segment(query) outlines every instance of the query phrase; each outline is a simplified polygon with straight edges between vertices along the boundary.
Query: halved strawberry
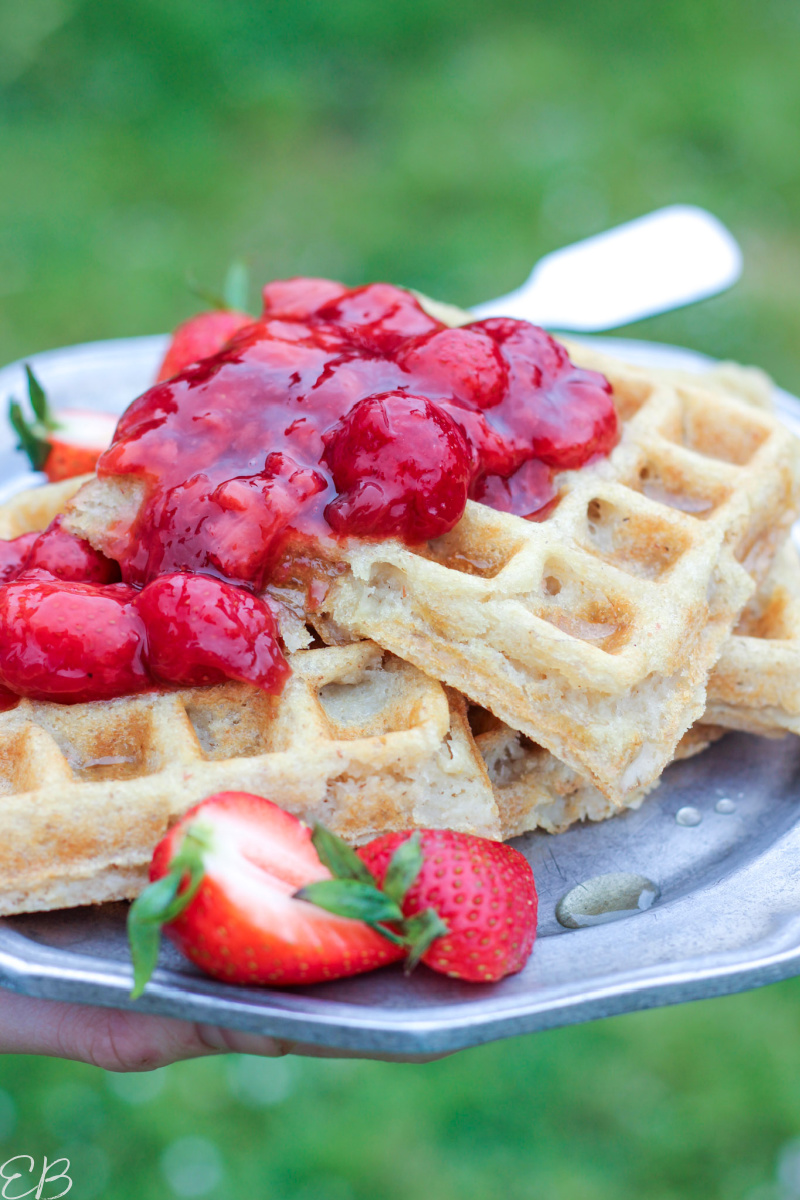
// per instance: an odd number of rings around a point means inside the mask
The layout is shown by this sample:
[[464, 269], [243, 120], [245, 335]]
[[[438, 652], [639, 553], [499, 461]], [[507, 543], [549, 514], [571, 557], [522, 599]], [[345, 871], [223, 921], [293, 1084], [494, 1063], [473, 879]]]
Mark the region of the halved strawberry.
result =
[[[397, 960], [405, 953], [396, 936], [382, 934], [362, 921], [334, 915], [296, 896], [299, 887], [332, 879], [330, 870], [320, 861], [308, 826], [267, 800], [251, 794], [231, 792], [210, 797], [191, 809], [157, 846], [150, 869], [151, 884], [130, 908], [128, 927], [134, 967], [134, 998], [141, 994], [157, 960], [161, 926], [190, 960], [216, 978], [236, 984], [275, 985], [310, 984], [363, 972]], [[393, 916], [395, 907], [383, 906]]]
[[89, 410], [63, 409], [58, 412], [57, 424], [47, 438], [49, 449], [42, 468], [50, 481], [55, 482], [93, 471], [101, 454], [108, 448], [113, 438], [118, 419], [116, 415]]
[[118, 418], [113, 414], [85, 409], [59, 409], [57, 414], [53, 413], [42, 388], [30, 367], [26, 364], [29, 397], [34, 416], [32, 420], [25, 417], [18, 402], [12, 398], [9, 405], [9, 420], [19, 438], [18, 447], [26, 453], [34, 470], [44, 471], [50, 481], [55, 482], [93, 471], [100, 456], [111, 444]]

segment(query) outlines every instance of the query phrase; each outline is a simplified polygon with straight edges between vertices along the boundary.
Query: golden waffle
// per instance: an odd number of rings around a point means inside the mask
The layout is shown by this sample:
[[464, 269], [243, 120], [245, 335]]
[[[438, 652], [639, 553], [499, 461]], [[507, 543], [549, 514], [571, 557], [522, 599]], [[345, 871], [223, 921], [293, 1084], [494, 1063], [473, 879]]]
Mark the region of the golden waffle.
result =
[[766, 581], [745, 608], [735, 633], [727, 641], [709, 682], [707, 701], [707, 719], [729, 728], [770, 736], [779, 736], [789, 731], [800, 735], [800, 560], [796, 547], [790, 538], [778, 553]]
[[154, 847], [170, 826], [193, 804], [217, 791], [240, 790], [263, 795], [308, 822], [319, 820], [353, 843], [393, 830], [444, 826], [492, 838], [501, 834], [498, 812], [483, 761], [470, 734], [462, 699], [371, 643], [302, 651], [292, 658], [293, 673], [280, 697], [271, 697], [247, 685], [235, 683], [69, 706], [24, 700], [0, 718], [0, 915], [130, 898], [142, 889]]
[[30, 532], [37, 532], [45, 529], [56, 516], [62, 512], [67, 503], [83, 484], [92, 479], [93, 475], [85, 475], [54, 483], [48, 484], [19, 492], [4, 504], [0, 504], [0, 539], [12, 539]]
[[[502, 839], [508, 839], [538, 828], [559, 834], [578, 821], [607, 819], [626, 809], [637, 809], [650, 791], [657, 787], [660, 780], [628, 794], [622, 804], [611, 801], [589, 782], [524, 735], [510, 728], [485, 711], [472, 708], [469, 713], [476, 744], [485, 762], [499, 811]], [[675, 750], [674, 760], [693, 756], [724, 735], [726, 729], [699, 723], [685, 733]]]
[[[613, 361], [581, 348], [575, 357], [609, 376], [622, 422], [622, 440], [609, 458], [559, 477], [561, 501], [548, 519], [536, 524], [471, 502], [452, 533], [413, 550], [394, 540], [376, 543], [351, 539], [338, 544], [339, 562], [310, 589], [305, 577], [293, 600], [302, 622], [312, 595], [325, 629], [340, 627], [351, 637], [368, 638], [457, 689], [539, 743], [616, 801], [656, 780], [683, 733], [703, 712], [707, 676], [754, 585], [749, 573], [763, 578], [798, 505], [798, 452], [794, 437], [771, 416], [736, 398]], [[137, 512], [143, 491], [137, 479], [93, 481], [73, 500], [68, 526], [113, 556], [115, 536]]]
[[[390, 830], [422, 825], [449, 826], [504, 839], [537, 827], [556, 833], [578, 820], [610, 817], [621, 808], [548, 752], [486, 712], [472, 711], [475, 740], [465, 720], [463, 700], [410, 666], [364, 642], [293, 655], [293, 676], [280, 699], [236, 683], [71, 706], [22, 701], [16, 709], [0, 715], [0, 788], [5, 794], [1, 820], [0, 913], [28, 911], [131, 897], [140, 891], [153, 848], [168, 826], [196, 801], [220, 789], [242, 789], [267, 795], [307, 820], [320, 819], [353, 842]], [[0, 536], [9, 537], [48, 525], [81, 480], [24, 492], [0, 509]], [[764, 621], [764, 613], [778, 614], [781, 589], [793, 584], [792, 599], [800, 597], [798, 556], [788, 560], [796, 574], [791, 582], [781, 573], [787, 556], [782, 552], [759, 599], [748, 606], [745, 621], [761, 620], [763, 633], [784, 627]], [[724, 731], [697, 725], [684, 736], [675, 756], [695, 753]], [[728, 641], [722, 659], [739, 645], [761, 639], [737, 636]], [[628, 794], [624, 807], [639, 807], [648, 788]]]
[[[496, 838], [537, 826], [554, 829], [583, 816], [611, 815], [614, 807], [548, 755], [507, 730], [508, 743], [518, 739], [528, 767], [515, 790], [485, 736], [474, 742], [462, 698], [369, 642], [312, 650], [292, 655], [293, 675], [278, 699], [242, 684], [164, 692], [72, 706], [26, 701], [0, 717], [0, 915], [132, 898], [142, 889], [153, 849], [169, 826], [196, 801], [218, 790], [241, 789], [265, 795], [307, 820], [320, 820], [355, 843], [387, 831], [418, 826], [448, 826]], [[82, 481], [75, 480], [22, 493], [0, 508], [0, 536], [12, 537], [47, 526]], [[491, 784], [483, 759], [496, 776]]]
[[[721, 655], [709, 677], [705, 717], [686, 732], [675, 750], [675, 760], [699, 753], [731, 728], [768, 736], [783, 736], [788, 730], [800, 734], [800, 557], [790, 537], [776, 554], [769, 575], [747, 605], [733, 634], [725, 641]], [[524, 736], [479, 709], [471, 709], [470, 718], [477, 745], [483, 755], [496, 796], [504, 839], [541, 827], [551, 833], [561, 832], [577, 821], [606, 819], [621, 811], [588, 782]], [[771, 381], [761, 370], [723, 363], [702, 374], [702, 387], [737, 397], [764, 410], [771, 411]], [[659, 372], [672, 383], [696, 386], [699, 380], [682, 371]], [[625, 808], [638, 808], [650, 789], [641, 789], [625, 798]]]
[[[800, 555], [790, 538], [776, 556], [766, 581], [747, 605], [733, 634], [726, 640], [721, 655], [709, 678], [704, 718], [688, 730], [676, 748], [675, 759], [696, 755], [731, 729], [779, 738], [789, 732], [800, 734]], [[502, 837], [509, 838], [533, 828], [543, 828], [554, 834], [579, 820], [600, 820], [614, 815], [619, 809], [584, 779], [533, 742], [483, 711], [472, 709], [469, 716], [476, 742], [487, 766], [500, 813]], [[626, 797], [625, 808], [638, 808], [649, 789], [642, 789]]]
[[770, 414], [716, 391], [705, 390], [581, 351], [578, 356], [610, 377], [625, 430], [620, 444], [606, 461], [561, 476], [561, 502], [548, 520], [535, 524], [471, 503], [458, 527], [420, 552], [395, 543], [351, 543], [344, 554], [350, 570], [331, 584], [322, 607], [337, 626], [373, 640], [459, 690], [544, 747], [615, 801], [650, 784], [667, 764], [683, 731], [703, 713], [706, 678], [753, 585], [735, 560], [762, 577], [796, 510], [798, 477], [795, 439]]

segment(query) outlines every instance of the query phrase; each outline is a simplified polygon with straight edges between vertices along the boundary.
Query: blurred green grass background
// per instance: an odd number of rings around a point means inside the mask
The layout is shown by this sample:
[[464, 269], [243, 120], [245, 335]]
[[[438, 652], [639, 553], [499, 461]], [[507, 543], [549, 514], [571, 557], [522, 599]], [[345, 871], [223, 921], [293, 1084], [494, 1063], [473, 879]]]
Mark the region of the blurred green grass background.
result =
[[[800, 392], [800, 7], [795, 0], [563, 0], [559, 3], [452, 0], [270, 0], [27, 0], [0, 7], [0, 360], [75, 341], [166, 330], [197, 307], [184, 285], [187, 272], [216, 285], [233, 256], [246, 256], [257, 280], [297, 273], [329, 274], [353, 283], [384, 277], [466, 305], [517, 285], [542, 253], [671, 201], [708, 205], [734, 229], [746, 252], [745, 278], [730, 294], [626, 331], [760, 364]], [[800, 984], [791, 982], [761, 992], [495, 1044], [426, 1066], [235, 1058], [182, 1064], [148, 1076], [113, 1077], [77, 1064], [11, 1057], [0, 1061], [0, 1152], [71, 1156], [75, 1198], [201, 1196], [287, 1200], [477, 1200], [502, 1194], [513, 1200], [791, 1200], [800, 1190]]]

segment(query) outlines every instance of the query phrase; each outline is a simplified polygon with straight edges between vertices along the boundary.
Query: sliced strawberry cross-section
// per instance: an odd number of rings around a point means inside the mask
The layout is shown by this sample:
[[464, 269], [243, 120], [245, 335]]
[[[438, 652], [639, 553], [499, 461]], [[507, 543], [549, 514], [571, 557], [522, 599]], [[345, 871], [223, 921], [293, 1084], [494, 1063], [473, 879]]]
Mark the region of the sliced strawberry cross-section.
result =
[[156, 964], [162, 925], [175, 944], [196, 965], [214, 977], [232, 983], [256, 985], [310, 984], [363, 972], [402, 958], [404, 949], [360, 920], [337, 916], [296, 896], [299, 888], [333, 878], [316, 853], [309, 827], [267, 800], [248, 793], [228, 792], [213, 796], [191, 809], [157, 846], [150, 869], [151, 884], [130, 909], [128, 926], [135, 978], [133, 997], [140, 995]]
[[9, 404], [9, 420], [19, 439], [17, 447], [26, 453], [34, 470], [42, 470], [52, 483], [93, 471], [100, 456], [111, 444], [117, 424], [117, 417], [113, 414], [86, 409], [68, 408], [59, 409], [57, 414], [53, 413], [43, 389], [30, 367], [26, 364], [29, 401], [33, 412], [33, 419], [27, 418], [18, 402], [12, 398]]

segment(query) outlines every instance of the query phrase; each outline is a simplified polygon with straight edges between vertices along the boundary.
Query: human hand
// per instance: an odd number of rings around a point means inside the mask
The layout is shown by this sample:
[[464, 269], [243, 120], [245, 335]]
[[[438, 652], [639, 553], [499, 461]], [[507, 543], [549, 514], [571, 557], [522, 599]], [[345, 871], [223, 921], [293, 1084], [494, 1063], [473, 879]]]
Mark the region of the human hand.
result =
[[440, 1056], [400, 1056], [367, 1054], [318, 1046], [145, 1013], [28, 997], [0, 988], [0, 1053], [43, 1055], [75, 1060], [116, 1072], [147, 1071], [186, 1059], [217, 1054], [235, 1053], [272, 1057], [294, 1054], [318, 1057], [347, 1058], [369, 1057], [390, 1061], [424, 1062]]

